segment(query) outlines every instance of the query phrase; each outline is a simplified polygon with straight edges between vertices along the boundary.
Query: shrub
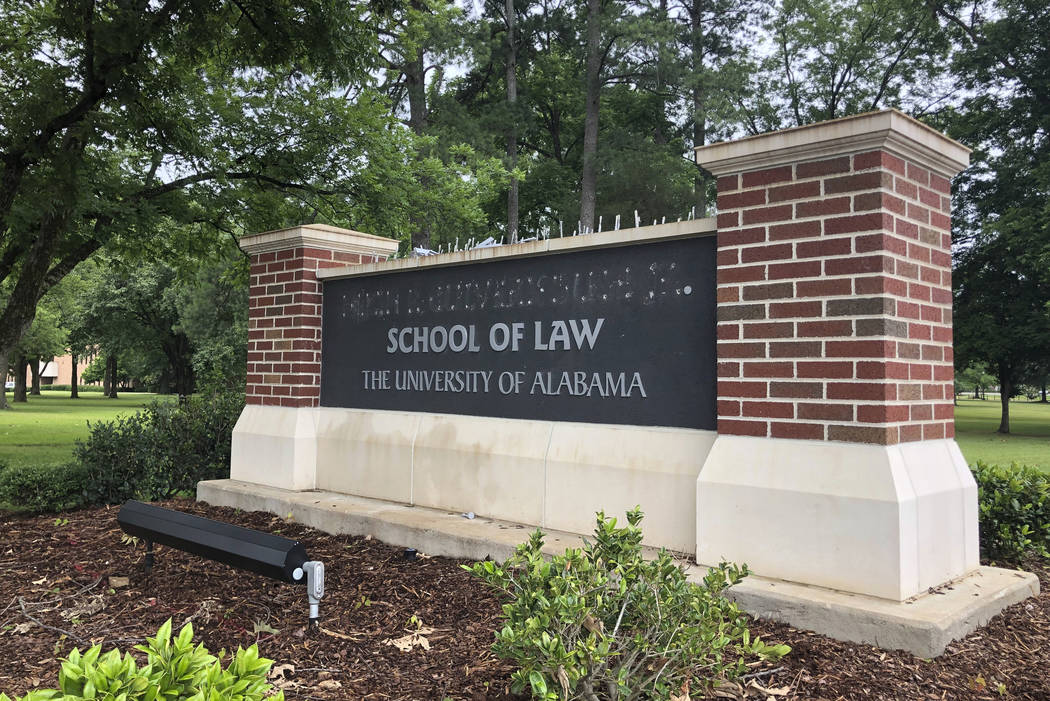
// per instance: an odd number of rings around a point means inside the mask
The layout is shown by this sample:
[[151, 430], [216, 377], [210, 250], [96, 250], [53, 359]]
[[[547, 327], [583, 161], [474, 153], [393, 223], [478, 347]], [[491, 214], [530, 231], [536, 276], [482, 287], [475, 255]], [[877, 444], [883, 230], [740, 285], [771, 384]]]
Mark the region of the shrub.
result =
[[1016, 565], [1029, 552], [1045, 557], [1050, 556], [1050, 475], [1031, 467], [1022, 467], [1015, 464], [1008, 468], [979, 462], [972, 469], [978, 488], [980, 547], [984, 559]]
[[93, 423], [88, 441], [77, 443], [74, 452], [76, 461], [87, 471], [87, 504], [120, 503], [131, 498], [153, 500], [169, 498], [183, 492], [194, 491], [197, 481], [228, 476], [232, 431], [244, 403], [243, 394], [228, 393], [204, 397], [188, 397], [178, 404], [155, 402], [134, 415], [117, 417], [114, 421]]
[[37, 512], [53, 512], [79, 507], [83, 502], [88, 478], [86, 472], [79, 464], [69, 464], [40, 466], [34, 465], [18, 465], [6, 467], [0, 466], [0, 503], [5, 503]]
[[643, 514], [637, 509], [628, 513], [628, 525], [622, 528], [599, 512], [593, 542], [547, 561], [541, 553], [543, 534], [538, 530], [502, 565], [487, 561], [464, 567], [507, 596], [503, 609], [504, 626], [496, 635], [493, 651], [519, 666], [511, 678], [516, 694], [528, 690], [538, 699], [610, 699], [666, 698], [691, 684], [694, 690], [710, 686], [714, 680], [735, 678], [745, 670], [748, 657], [776, 658], [790, 651], [786, 645], [769, 646], [750, 636], [745, 615], [720, 593], [746, 576], [748, 570], [723, 563], [709, 572], [701, 586], [688, 582], [683, 568], [664, 550], [648, 562], [642, 555], [640, 522]]
[[[134, 648], [146, 654], [146, 664], [140, 668], [130, 653], [121, 654], [118, 648], [101, 655], [101, 645], [95, 645], [82, 654], [77, 648], [60, 665], [58, 689], [33, 690], [19, 701], [27, 701], [96, 699], [100, 701], [260, 701], [272, 689], [265, 679], [273, 661], [258, 656], [258, 649], [254, 644], [246, 650], [239, 648], [224, 670], [221, 663], [225, 652], [213, 657], [202, 644], [194, 646], [192, 625], [187, 623], [175, 639], [171, 639], [171, 622], [170, 618], [153, 638], [147, 638], [147, 645]], [[268, 699], [283, 701], [282, 691]], [[11, 701], [5, 694], [0, 693], [0, 701]]]

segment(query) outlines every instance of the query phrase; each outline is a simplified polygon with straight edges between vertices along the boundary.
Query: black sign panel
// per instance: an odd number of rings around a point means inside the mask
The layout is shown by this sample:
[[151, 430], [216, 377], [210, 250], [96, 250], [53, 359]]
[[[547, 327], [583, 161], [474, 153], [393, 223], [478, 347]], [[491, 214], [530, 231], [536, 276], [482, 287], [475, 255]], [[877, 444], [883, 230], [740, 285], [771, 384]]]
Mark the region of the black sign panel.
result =
[[715, 236], [693, 238], [325, 281], [323, 293], [321, 406], [432, 412], [529, 419], [715, 429], [715, 414]]

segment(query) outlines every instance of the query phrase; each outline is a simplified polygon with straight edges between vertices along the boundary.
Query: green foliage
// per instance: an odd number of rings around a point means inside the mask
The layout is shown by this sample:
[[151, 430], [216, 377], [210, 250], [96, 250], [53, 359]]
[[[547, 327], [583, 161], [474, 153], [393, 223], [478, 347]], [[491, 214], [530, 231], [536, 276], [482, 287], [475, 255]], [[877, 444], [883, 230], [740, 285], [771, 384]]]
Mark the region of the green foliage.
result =
[[12, 505], [36, 512], [55, 512], [78, 507], [83, 503], [84, 495], [89, 477], [83, 466], [75, 463], [56, 465], [26, 465], [0, 466], [0, 503]]
[[93, 424], [89, 438], [84, 442], [78, 441], [74, 451], [76, 460], [87, 473], [86, 504], [114, 504], [133, 498], [152, 500], [168, 498], [181, 492], [192, 491], [198, 481], [225, 477], [228, 473], [232, 430], [243, 406], [243, 395], [234, 392], [203, 397], [190, 397], [177, 404], [154, 402], [135, 414]]
[[[170, 618], [144, 646], [140, 645], [134, 648], [146, 654], [146, 665], [139, 667], [129, 651], [122, 656], [118, 648], [103, 654], [99, 644], [82, 653], [76, 648], [61, 662], [58, 689], [34, 690], [19, 701], [78, 701], [85, 698], [104, 701], [259, 701], [264, 698], [283, 701], [283, 691], [268, 697], [271, 686], [265, 679], [273, 661], [259, 657], [257, 645], [253, 645], [246, 650], [239, 648], [226, 668], [222, 668], [223, 651], [217, 656], [211, 655], [203, 644], [194, 645], [192, 624], [187, 623], [173, 640]], [[0, 693], [0, 701], [11, 701], [5, 694]]]
[[496, 633], [495, 653], [519, 665], [512, 677], [515, 693], [529, 691], [536, 699], [615, 699], [666, 698], [689, 682], [693, 689], [706, 688], [713, 680], [740, 676], [749, 658], [776, 659], [791, 650], [785, 645], [770, 646], [750, 636], [745, 615], [720, 593], [746, 576], [748, 570], [723, 563], [709, 572], [701, 586], [688, 582], [684, 571], [664, 549], [651, 561], [642, 557], [641, 510], [629, 511], [625, 528], [599, 511], [593, 542], [546, 561], [541, 551], [544, 536], [538, 529], [503, 565], [487, 561], [464, 567], [509, 598], [503, 606], [504, 627]]
[[972, 469], [978, 488], [980, 545], [982, 557], [992, 561], [1016, 564], [1029, 552], [1050, 558], [1050, 475], [1031, 467], [1013, 465], [1009, 468], [979, 462]]
[[[104, 389], [101, 385], [90, 385], [78, 384], [78, 393], [102, 393]], [[42, 388], [43, 391], [59, 392], [69, 392], [72, 387], [68, 384], [54, 384], [50, 385], [44, 385]]]

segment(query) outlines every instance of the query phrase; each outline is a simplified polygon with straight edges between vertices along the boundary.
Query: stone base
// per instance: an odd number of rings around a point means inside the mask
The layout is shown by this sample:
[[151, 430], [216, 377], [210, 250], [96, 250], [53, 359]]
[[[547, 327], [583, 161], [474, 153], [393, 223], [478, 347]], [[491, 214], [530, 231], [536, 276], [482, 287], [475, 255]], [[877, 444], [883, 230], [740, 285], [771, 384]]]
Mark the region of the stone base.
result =
[[701, 562], [746, 562], [753, 572], [761, 576], [886, 599], [902, 601], [973, 571], [979, 566], [976, 484], [954, 440], [933, 440], [886, 446], [869, 444], [718, 435], [697, 481], [697, 560]]
[[[1030, 573], [982, 566], [965, 577], [928, 593], [900, 602], [753, 576], [730, 590], [730, 595], [748, 613], [820, 633], [837, 639], [905, 650], [920, 657], [935, 657], [943, 652], [948, 643], [969, 633], [1009, 606], [1039, 592], [1038, 580]], [[412, 547], [432, 555], [479, 560], [489, 557], [498, 561], [507, 558], [532, 529], [528, 526], [483, 518], [467, 519], [456, 513], [322, 491], [298, 492], [232, 480], [217, 480], [198, 483], [197, 499], [215, 505], [265, 511], [284, 516], [290, 514], [298, 522], [327, 532], [373, 536], [387, 543]], [[580, 535], [547, 530], [545, 551], [552, 554], [581, 545]], [[694, 565], [689, 568], [690, 577], [698, 581], [706, 569]]]

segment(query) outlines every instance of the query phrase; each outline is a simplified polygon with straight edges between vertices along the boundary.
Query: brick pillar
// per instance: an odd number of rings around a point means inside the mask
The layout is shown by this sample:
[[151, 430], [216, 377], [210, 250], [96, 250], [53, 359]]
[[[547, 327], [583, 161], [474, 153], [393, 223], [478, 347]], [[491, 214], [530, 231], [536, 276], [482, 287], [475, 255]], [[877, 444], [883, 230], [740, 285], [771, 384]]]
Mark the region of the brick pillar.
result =
[[[725, 434], [889, 444], [953, 436], [953, 371], [951, 315], [950, 178], [968, 163], [966, 149], [898, 112], [885, 112], [698, 149], [698, 161], [718, 176], [718, 432]], [[725, 155], [725, 146], [780, 145], [741, 156]], [[835, 128], [832, 144], [806, 138]]]
[[[977, 567], [976, 495], [973, 480], [954, 441], [949, 179], [968, 164], [968, 149], [897, 111], [884, 111], [697, 148], [697, 162], [718, 177], [718, 376], [718, 437], [698, 479], [698, 557], [705, 563], [723, 557], [749, 563], [758, 574], [854, 592], [901, 600]], [[768, 523], [755, 538], [740, 532], [740, 523]]]
[[316, 276], [317, 269], [359, 264], [385, 260], [397, 250], [397, 241], [325, 225], [305, 225], [287, 229], [247, 236], [241, 239], [240, 246], [251, 257], [251, 282], [249, 304], [249, 344], [248, 348], [246, 402], [251, 405], [294, 407], [314, 407], [319, 405], [320, 385], [321, 320], [321, 285]]
[[323, 225], [306, 225], [244, 237], [239, 245], [251, 257], [251, 275], [246, 405], [232, 434], [231, 479], [298, 491], [316, 486], [316, 445], [321, 365], [321, 284], [317, 278], [317, 270], [385, 260], [397, 250], [398, 241]]

